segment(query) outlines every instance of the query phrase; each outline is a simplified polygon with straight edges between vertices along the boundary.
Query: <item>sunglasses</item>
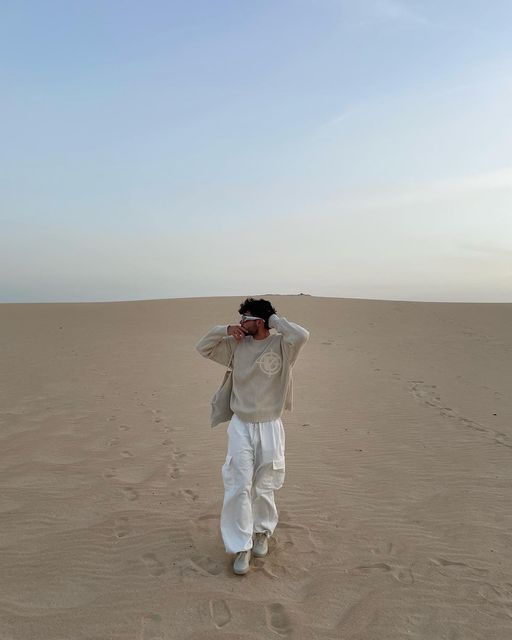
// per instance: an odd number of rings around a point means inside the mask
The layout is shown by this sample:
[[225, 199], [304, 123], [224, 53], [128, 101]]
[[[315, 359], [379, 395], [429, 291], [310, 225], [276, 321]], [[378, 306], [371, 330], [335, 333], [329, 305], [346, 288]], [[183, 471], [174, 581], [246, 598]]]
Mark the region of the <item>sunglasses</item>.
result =
[[250, 320], [262, 320], [262, 318], [260, 318], [248, 315], [242, 315], [240, 320], [240, 324]]

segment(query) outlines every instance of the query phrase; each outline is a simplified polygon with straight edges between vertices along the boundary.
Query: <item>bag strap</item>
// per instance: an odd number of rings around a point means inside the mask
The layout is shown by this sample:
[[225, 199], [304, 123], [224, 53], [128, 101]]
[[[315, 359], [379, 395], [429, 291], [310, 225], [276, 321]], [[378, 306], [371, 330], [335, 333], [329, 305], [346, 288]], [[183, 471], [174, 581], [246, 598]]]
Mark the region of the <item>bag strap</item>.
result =
[[232, 367], [234, 358], [235, 349], [234, 349], [229, 362], [228, 365], [228, 369], [232, 371]]

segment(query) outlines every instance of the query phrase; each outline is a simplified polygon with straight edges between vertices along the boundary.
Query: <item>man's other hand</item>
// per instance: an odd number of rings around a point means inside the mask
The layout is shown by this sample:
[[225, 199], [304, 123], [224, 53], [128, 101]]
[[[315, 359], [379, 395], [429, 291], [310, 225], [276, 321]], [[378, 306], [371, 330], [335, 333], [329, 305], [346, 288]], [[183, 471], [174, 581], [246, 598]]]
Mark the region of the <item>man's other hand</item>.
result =
[[247, 334], [247, 332], [242, 326], [238, 325], [228, 325], [227, 331], [227, 335], [233, 336], [237, 341], [239, 341], [243, 339]]

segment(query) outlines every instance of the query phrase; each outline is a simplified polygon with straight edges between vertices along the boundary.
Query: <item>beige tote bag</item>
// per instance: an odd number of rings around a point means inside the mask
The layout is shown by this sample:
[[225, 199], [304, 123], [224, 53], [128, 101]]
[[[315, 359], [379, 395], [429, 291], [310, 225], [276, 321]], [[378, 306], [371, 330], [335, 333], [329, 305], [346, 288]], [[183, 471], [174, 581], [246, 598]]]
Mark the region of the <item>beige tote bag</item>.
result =
[[222, 423], [230, 420], [233, 415], [230, 405], [231, 396], [233, 385], [233, 374], [232, 370], [233, 356], [232, 356], [222, 383], [218, 390], [213, 397], [211, 403], [211, 426], [212, 428]]

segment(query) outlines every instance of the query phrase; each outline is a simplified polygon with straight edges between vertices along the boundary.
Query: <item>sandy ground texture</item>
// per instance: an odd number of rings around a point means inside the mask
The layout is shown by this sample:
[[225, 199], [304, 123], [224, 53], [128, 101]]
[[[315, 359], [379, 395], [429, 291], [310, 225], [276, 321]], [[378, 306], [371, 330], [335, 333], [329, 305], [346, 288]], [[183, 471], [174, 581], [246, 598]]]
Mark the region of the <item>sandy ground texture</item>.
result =
[[209, 402], [224, 373], [221, 367], [198, 356], [193, 345], [213, 324], [236, 323], [240, 297], [87, 304], [1, 305], [0, 504], [0, 639], [5, 640], [323, 639], [382, 640], [510, 640], [512, 636], [512, 305], [406, 303], [269, 295], [280, 314], [308, 328], [312, 336], [295, 368], [295, 411], [284, 415], [287, 443], [287, 479], [277, 496], [281, 519], [266, 558], [253, 560], [250, 573], [240, 578], [233, 574], [218, 531], [222, 495], [221, 466], [225, 457], [225, 424], [212, 431], [209, 426]]

